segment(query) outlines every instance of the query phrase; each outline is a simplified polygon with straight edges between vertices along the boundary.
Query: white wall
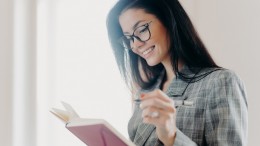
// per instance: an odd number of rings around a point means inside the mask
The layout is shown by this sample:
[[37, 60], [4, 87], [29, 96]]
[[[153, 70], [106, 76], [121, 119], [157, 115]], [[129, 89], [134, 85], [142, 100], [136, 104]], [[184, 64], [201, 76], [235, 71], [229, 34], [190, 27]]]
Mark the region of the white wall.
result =
[[111, 123], [114, 127], [126, 137], [128, 137], [127, 128], [127, 123], [131, 115], [131, 99], [121, 78], [111, 49], [108, 40], [106, 30], [106, 15], [113, 2], [112, 0], [108, 1], [78, 0], [73, 1], [69, 0], [56, 1], [50, 0], [40, 0], [38, 7], [38, 55], [37, 59], [38, 63], [37, 97], [38, 107], [38, 139], [37, 146], [56, 145], [68, 146], [73, 145], [81, 146], [85, 145], [75, 137], [65, 128], [63, 123], [49, 112], [51, 107], [63, 108], [59, 101], [65, 101], [72, 105], [82, 118], [101, 118], [106, 120]]
[[11, 146], [34, 146], [36, 143], [36, 118], [35, 101], [36, 97], [35, 92], [35, 80], [36, 46], [35, 48], [36, 41], [35, 30], [36, 26], [35, 19], [36, 1], [32, 0], [18, 0], [20, 1], [1, 0], [0, 3], [0, 71], [0, 139], [0, 145]]
[[234, 70], [244, 82], [246, 86], [248, 95], [249, 115], [249, 139], [248, 146], [252, 146], [259, 145], [259, 140], [260, 122], [260, 118], [259, 114], [260, 108], [259, 104], [260, 100], [258, 92], [259, 91], [260, 73], [260, 32], [260, 0], [251, 0], [247, 1], [243, 0], [197, 0], [192, 2], [189, 0], [181, 0], [181, 1], [191, 17], [200, 35], [213, 57], [220, 66]]
[[12, 47], [13, 45], [12, 32], [13, 20], [12, 22], [13, 16], [12, 5], [12, 1], [3, 1], [1, 0], [0, 3], [0, 57], [0, 130], [0, 145], [10, 146], [12, 142], [11, 139], [12, 135], [11, 130], [12, 132], [12, 125], [11, 127], [12, 119], [12, 115], [9, 113], [12, 112], [12, 60], [13, 56], [12, 55]]
[[13, 135], [13, 146], [32, 146], [36, 145], [36, 139], [37, 137], [36, 133], [37, 129], [36, 124], [37, 107], [36, 102], [36, 67], [37, 69], [36, 54], [37, 50], [36, 45], [36, 20], [37, 0], [14, 0], [13, 3], [13, 34], [13, 61], [12, 65], [13, 71], [12, 76], [13, 74], [12, 100], [13, 112], [11, 113], [13, 118], [12, 121]]

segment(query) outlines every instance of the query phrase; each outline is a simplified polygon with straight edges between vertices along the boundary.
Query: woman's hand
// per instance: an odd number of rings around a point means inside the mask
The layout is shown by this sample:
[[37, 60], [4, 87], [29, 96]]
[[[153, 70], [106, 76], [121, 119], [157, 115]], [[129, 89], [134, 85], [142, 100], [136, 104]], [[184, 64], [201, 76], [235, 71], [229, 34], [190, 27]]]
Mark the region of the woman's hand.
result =
[[142, 114], [143, 122], [145, 123], [152, 124], [156, 126], [156, 132], [159, 139], [166, 146], [170, 145], [173, 146], [175, 138], [176, 132], [176, 118], [175, 120], [176, 114], [176, 110], [174, 106], [174, 101], [172, 100], [164, 93], [160, 90], [158, 89], [151, 92], [141, 94], [141, 98], [142, 102], [141, 101], [140, 107], [143, 111]]

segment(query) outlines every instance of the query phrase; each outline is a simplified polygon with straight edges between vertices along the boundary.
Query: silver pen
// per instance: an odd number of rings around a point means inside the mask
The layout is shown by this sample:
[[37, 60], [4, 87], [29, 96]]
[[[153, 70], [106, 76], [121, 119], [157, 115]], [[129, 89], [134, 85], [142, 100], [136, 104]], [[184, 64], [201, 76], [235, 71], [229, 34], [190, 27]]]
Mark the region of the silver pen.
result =
[[[193, 101], [181, 100], [174, 100], [174, 103], [175, 107], [182, 106], [182, 105], [185, 106], [192, 106], [193, 105]], [[134, 100], [134, 101], [138, 103], [142, 101], [142, 100], [138, 98]]]

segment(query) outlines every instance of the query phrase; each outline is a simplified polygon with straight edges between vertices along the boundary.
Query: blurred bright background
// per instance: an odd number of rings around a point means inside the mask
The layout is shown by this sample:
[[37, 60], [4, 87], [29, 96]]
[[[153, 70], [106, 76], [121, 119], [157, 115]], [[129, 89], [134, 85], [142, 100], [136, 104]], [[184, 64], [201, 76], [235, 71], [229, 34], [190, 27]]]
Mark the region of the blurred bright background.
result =
[[[53, 107], [62, 108], [60, 101], [65, 101], [72, 105], [81, 117], [88, 118], [101, 118], [107, 120], [127, 138], [127, 123], [131, 115], [131, 97], [118, 71], [114, 57], [108, 41], [106, 30], [106, 15], [116, 0], [18, 0], [0, 0], [0, 128], [0, 146], [68, 146], [72, 145], [81, 146], [85, 145], [67, 130], [62, 122], [50, 114], [49, 110]], [[194, 24], [213, 57], [219, 65], [235, 71], [244, 82], [247, 88], [249, 107], [249, 139], [248, 146], [254, 146], [258, 144], [258, 135], [260, 119], [258, 112], [260, 108], [258, 104], [260, 100], [257, 90], [259, 86], [260, 60], [258, 56], [260, 47], [260, 1], [256, 0], [245, 1], [241, 0], [198, 0], [194, 1], [186, 0], [180, 0], [190, 16]]]

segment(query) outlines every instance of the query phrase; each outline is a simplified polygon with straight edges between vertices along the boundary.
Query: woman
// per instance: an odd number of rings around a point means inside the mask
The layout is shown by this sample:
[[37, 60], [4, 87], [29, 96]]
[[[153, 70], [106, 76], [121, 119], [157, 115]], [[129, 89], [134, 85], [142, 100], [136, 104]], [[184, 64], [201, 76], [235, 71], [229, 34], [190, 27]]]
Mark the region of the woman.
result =
[[132, 90], [134, 101], [134, 112], [129, 122], [128, 130], [130, 138], [136, 145], [141, 146], [165, 145], [166, 146], [212, 146], [219, 145], [237, 146], [246, 145], [247, 139], [247, 104], [245, 90], [241, 81], [232, 71], [219, 67], [213, 60], [197, 34], [188, 16], [180, 4], [177, 0], [119, 0], [111, 10], [107, 18], [107, 26], [109, 38], [120, 70], [126, 82]]

